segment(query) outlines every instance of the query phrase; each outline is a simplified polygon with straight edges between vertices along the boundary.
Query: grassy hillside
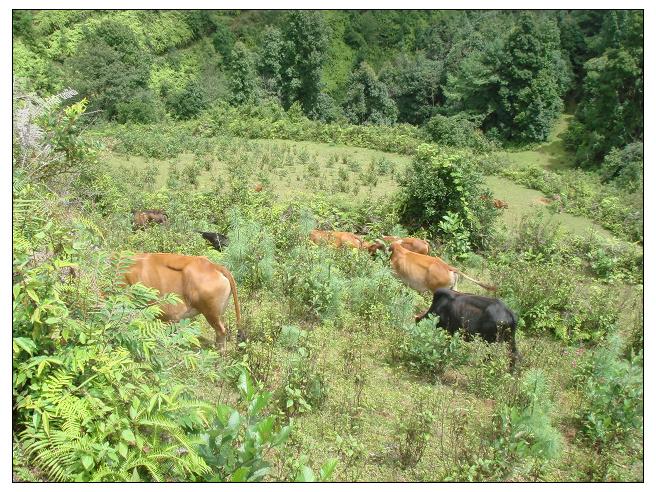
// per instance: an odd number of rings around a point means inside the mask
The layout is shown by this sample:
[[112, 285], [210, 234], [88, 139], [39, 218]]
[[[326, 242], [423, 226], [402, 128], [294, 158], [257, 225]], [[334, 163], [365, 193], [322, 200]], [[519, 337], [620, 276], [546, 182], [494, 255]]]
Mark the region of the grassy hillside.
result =
[[[641, 14], [627, 11], [302, 11], [16, 11], [13, 24], [15, 85], [13, 113], [12, 470], [15, 482], [221, 482], [296, 481], [563, 482], [642, 481], [644, 477], [644, 378], [642, 158], [636, 97], [608, 103], [618, 79], [626, 86], [641, 70], [626, 67], [639, 58]], [[308, 238], [315, 228], [353, 232], [370, 241], [388, 234], [426, 238], [434, 255], [493, 288], [485, 289], [462, 276], [456, 290], [500, 299], [516, 315], [517, 362], [511, 365], [510, 346], [440, 329], [435, 318], [414, 322], [431, 303], [432, 293], [414, 291], [393, 274], [388, 253], [316, 245]], [[202, 315], [169, 324], [160, 318], [162, 304], [179, 302], [188, 292], [164, 296], [145, 285], [125, 285], [125, 274], [138, 252], [203, 256], [229, 270], [237, 285], [223, 318], [228, 328], [227, 351], [217, 349], [214, 330]], [[628, 132], [606, 149], [586, 118], [605, 104], [626, 117]], [[164, 209], [168, 221], [134, 228], [133, 210]], [[230, 243], [217, 252], [198, 231], [225, 233]], [[604, 159], [584, 163], [572, 148], [578, 142]], [[561, 114], [566, 93], [579, 106], [575, 114]], [[80, 89], [42, 99], [69, 84]], [[495, 208], [493, 197], [507, 202], [507, 208]]]

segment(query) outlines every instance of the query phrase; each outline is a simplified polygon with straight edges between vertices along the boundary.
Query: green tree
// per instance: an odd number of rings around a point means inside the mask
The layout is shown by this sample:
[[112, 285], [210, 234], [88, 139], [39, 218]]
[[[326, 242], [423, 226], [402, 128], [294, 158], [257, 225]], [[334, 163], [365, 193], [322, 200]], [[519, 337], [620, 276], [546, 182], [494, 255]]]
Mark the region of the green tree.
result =
[[321, 12], [315, 11], [292, 11], [287, 16], [282, 30], [284, 45], [282, 64], [282, 101], [285, 108], [289, 108], [295, 100], [300, 102], [305, 113], [308, 114], [314, 109], [321, 91], [321, 71], [327, 55], [329, 35], [329, 29], [324, 20]]
[[422, 52], [411, 56], [404, 54], [398, 56], [392, 65], [388, 65], [381, 71], [380, 80], [388, 86], [389, 92], [397, 107], [400, 121], [415, 124], [420, 124], [427, 120], [435, 111], [437, 105], [444, 102], [440, 83], [443, 69], [442, 63], [428, 59]]
[[257, 86], [257, 76], [252, 54], [241, 41], [235, 43], [229, 63], [229, 78], [228, 82], [231, 93], [230, 100], [233, 104], [241, 104], [253, 100], [256, 94]]
[[394, 102], [390, 97], [386, 85], [378, 79], [374, 71], [367, 63], [363, 62], [358, 69], [352, 75], [349, 80], [346, 98], [344, 104], [344, 111], [349, 121], [358, 124], [393, 124], [396, 120], [398, 111]]
[[267, 26], [257, 52], [257, 57], [256, 64], [258, 72], [261, 78], [263, 87], [266, 92], [280, 98], [282, 93], [283, 65], [284, 40], [282, 33], [277, 27]]
[[564, 107], [561, 97], [566, 82], [563, 78], [564, 66], [560, 53], [559, 34], [555, 23], [550, 19], [538, 19], [534, 13], [522, 13], [516, 26], [505, 43], [498, 68], [499, 88], [497, 99], [497, 107], [493, 122], [494, 126], [501, 136], [509, 140], [530, 141], [543, 141], [548, 137], [551, 127]]
[[170, 90], [165, 85], [162, 89], [162, 95], [166, 109], [174, 118], [184, 120], [192, 118], [200, 113], [207, 105], [207, 99], [198, 81], [194, 79], [189, 81], [180, 90]]
[[621, 148], [634, 141], [641, 141], [644, 135], [643, 68], [643, 13], [638, 11], [629, 11], [621, 14], [609, 13], [599, 37], [598, 44], [606, 47], [601, 55], [586, 62], [584, 66], [585, 74], [582, 99], [575, 114], [575, 121], [566, 135], [565, 142], [575, 153], [577, 164], [590, 167], [598, 165], [611, 148]]
[[86, 97], [90, 100], [89, 110], [102, 110], [106, 119], [113, 119], [117, 117], [119, 104], [141, 98], [149, 92], [148, 85], [151, 61], [151, 55], [141, 44], [133, 30], [128, 26], [113, 20], [103, 20], [95, 30], [86, 32], [84, 41], [79, 44], [75, 55], [65, 62], [66, 71], [69, 75], [69, 85], [77, 87], [81, 97]]
[[[445, 154], [432, 145], [422, 144], [417, 149], [416, 155], [400, 182], [401, 221], [411, 229], [425, 228], [434, 236], [447, 236], [460, 239], [476, 248], [483, 247], [489, 238], [489, 231], [499, 212], [493, 206], [490, 200], [481, 200], [481, 195], [491, 195], [485, 184], [483, 176], [472, 161], [471, 153], [461, 151]], [[451, 249], [459, 249], [454, 245], [449, 245]]]
[[212, 42], [216, 50], [221, 54], [223, 62], [225, 63], [229, 62], [235, 42], [235, 38], [231, 30], [222, 22], [216, 22], [216, 30], [212, 38]]

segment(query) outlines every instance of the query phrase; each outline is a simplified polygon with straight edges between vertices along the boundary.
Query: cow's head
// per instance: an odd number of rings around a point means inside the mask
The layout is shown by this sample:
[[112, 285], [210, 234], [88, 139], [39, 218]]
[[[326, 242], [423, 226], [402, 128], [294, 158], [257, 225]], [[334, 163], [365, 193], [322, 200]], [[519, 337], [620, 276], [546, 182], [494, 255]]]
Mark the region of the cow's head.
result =
[[444, 288], [436, 290], [433, 297], [433, 301], [431, 307], [431, 312], [441, 317], [445, 317], [445, 308], [454, 300], [456, 296], [452, 290]]

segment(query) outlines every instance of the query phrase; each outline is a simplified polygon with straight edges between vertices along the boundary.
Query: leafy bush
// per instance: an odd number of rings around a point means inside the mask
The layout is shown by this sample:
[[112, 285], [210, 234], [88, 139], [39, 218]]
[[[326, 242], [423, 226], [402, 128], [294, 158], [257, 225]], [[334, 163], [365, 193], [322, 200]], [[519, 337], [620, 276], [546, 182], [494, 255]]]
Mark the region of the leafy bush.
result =
[[499, 265], [494, 268], [499, 288], [498, 293], [518, 315], [523, 330], [527, 333], [551, 332], [564, 341], [578, 341], [599, 340], [616, 330], [619, 319], [620, 308], [614, 303], [609, 301], [608, 288], [593, 284], [588, 287], [582, 288], [582, 279], [572, 273], [570, 269], [556, 263], [538, 264], [522, 259], [513, 259], [509, 265]]
[[513, 405], [502, 405], [498, 418], [499, 431], [501, 435], [495, 440], [493, 445], [497, 451], [506, 456], [506, 464], [510, 464], [519, 459], [530, 458], [541, 460], [550, 460], [556, 458], [562, 452], [563, 444], [563, 437], [553, 425], [551, 416], [554, 406], [550, 396], [548, 384], [544, 374], [540, 369], [531, 369], [522, 378], [518, 401]]
[[270, 284], [274, 274], [274, 246], [273, 239], [268, 231], [256, 222], [245, 221], [235, 215], [229, 233], [230, 243], [226, 250], [225, 261], [238, 282], [254, 289], [260, 289]]
[[83, 118], [87, 105], [85, 99], [60, 110], [60, 105], [78, 93], [69, 89], [43, 100], [34, 94], [23, 94], [19, 82], [15, 87], [13, 111], [13, 154], [18, 170], [30, 179], [52, 181], [64, 177], [79, 174], [85, 165], [91, 164], [96, 156], [97, 146], [83, 134]]
[[427, 318], [416, 324], [405, 327], [405, 333], [400, 348], [400, 359], [411, 369], [432, 379], [437, 379], [449, 368], [454, 368], [463, 364], [467, 359], [466, 347], [459, 332], [451, 336], [447, 331], [435, 326], [435, 319]]
[[272, 415], [264, 417], [260, 414], [266, 407], [271, 398], [271, 393], [258, 393], [246, 372], [242, 371], [239, 377], [239, 393], [247, 410], [244, 415], [228, 405], [221, 403], [217, 405], [214, 416], [209, 429], [201, 434], [202, 443], [198, 449], [199, 454], [212, 469], [202, 478], [207, 481], [258, 482], [271, 473], [271, 465], [264, 459], [270, 450], [282, 446], [291, 433], [291, 426], [287, 425], [274, 432], [276, 416]]
[[618, 186], [630, 192], [642, 192], [643, 188], [644, 158], [644, 146], [642, 142], [634, 142], [621, 149], [621, 150], [614, 148], [604, 157], [600, 170], [603, 182], [612, 182]]
[[343, 301], [343, 275], [339, 268], [326, 258], [326, 254], [322, 248], [309, 248], [305, 245], [292, 250], [282, 272], [283, 282], [283, 292], [288, 295], [296, 307], [303, 313], [309, 312], [314, 317], [321, 319], [337, 319], [342, 311]]
[[108, 120], [116, 119], [118, 112], [118, 103], [129, 102], [136, 98], [142, 98], [143, 92], [149, 90], [147, 85], [150, 69], [151, 57], [132, 28], [118, 21], [106, 19], [100, 22], [95, 28], [85, 33], [84, 40], [78, 46], [74, 56], [66, 60], [65, 65], [71, 81], [75, 83], [80, 93], [90, 98], [90, 108], [94, 110], [102, 110], [103, 117]]
[[481, 195], [491, 195], [484, 184], [483, 177], [472, 165], [468, 153], [460, 152], [445, 154], [426, 144], [422, 144], [417, 149], [417, 153], [400, 184], [401, 218], [404, 223], [413, 228], [425, 227], [434, 237], [440, 234], [440, 222], [450, 213], [463, 223], [459, 229], [468, 233], [472, 246], [478, 248], [486, 245], [489, 230], [499, 213], [489, 200], [480, 200]]
[[327, 396], [328, 389], [326, 384], [325, 377], [317, 363], [319, 349], [309, 337], [301, 337], [301, 342], [292, 354], [286, 367], [282, 383], [277, 392], [278, 405], [281, 411], [288, 417], [308, 412], [320, 406]]
[[191, 80], [180, 90], [172, 90], [164, 89], [162, 94], [165, 106], [168, 112], [176, 119], [186, 120], [197, 116], [206, 106], [207, 102], [204, 94], [197, 80]]
[[473, 123], [460, 115], [452, 116], [435, 115], [431, 119], [427, 121], [424, 127], [430, 138], [434, 143], [455, 147], [470, 148], [480, 151], [491, 150], [492, 144]]
[[137, 90], [130, 101], [121, 101], [116, 104], [116, 120], [120, 123], [134, 122], [135, 123], [149, 123], [157, 121], [160, 115], [157, 105], [158, 104], [152, 92], [148, 90]]
[[577, 373], [578, 385], [583, 394], [583, 403], [577, 414], [586, 440], [598, 446], [622, 443], [631, 436], [642, 431], [643, 381], [642, 352], [625, 359], [622, 354], [623, 344], [619, 336], [613, 336], [596, 349], [582, 362]]

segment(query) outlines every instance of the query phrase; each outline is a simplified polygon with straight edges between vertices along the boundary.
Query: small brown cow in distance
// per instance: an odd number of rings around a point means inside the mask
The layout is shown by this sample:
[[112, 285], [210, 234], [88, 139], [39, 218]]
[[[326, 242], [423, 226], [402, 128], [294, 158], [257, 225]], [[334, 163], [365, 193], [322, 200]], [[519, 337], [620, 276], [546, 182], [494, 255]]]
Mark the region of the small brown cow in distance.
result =
[[347, 247], [355, 249], [362, 249], [362, 240], [360, 236], [349, 232], [335, 231], [328, 231], [313, 229], [310, 234], [310, 240], [316, 244], [329, 244], [338, 248], [341, 247]]
[[168, 224], [168, 216], [164, 210], [158, 209], [137, 210], [133, 209], [132, 211], [133, 217], [133, 230], [139, 229], [144, 230], [147, 225], [156, 223], [163, 224]]

